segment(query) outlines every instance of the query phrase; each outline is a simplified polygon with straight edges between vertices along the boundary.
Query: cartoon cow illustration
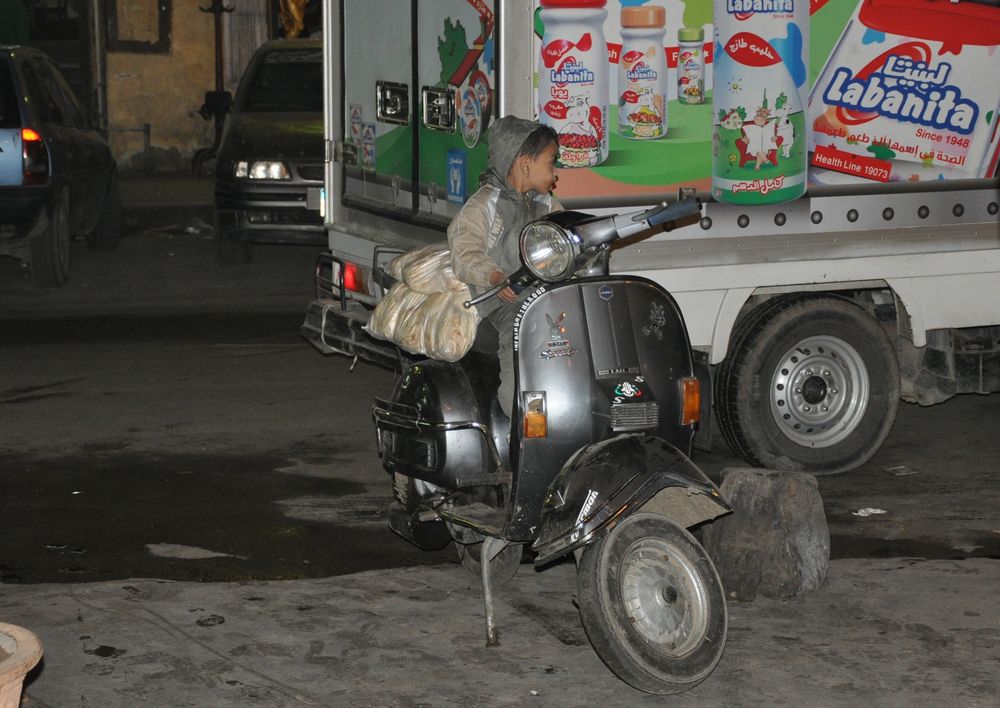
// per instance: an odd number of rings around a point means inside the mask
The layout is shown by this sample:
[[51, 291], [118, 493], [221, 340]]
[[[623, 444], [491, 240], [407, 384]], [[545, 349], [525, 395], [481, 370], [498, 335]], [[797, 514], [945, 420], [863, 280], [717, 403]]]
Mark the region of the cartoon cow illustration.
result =
[[788, 117], [790, 110], [789, 102], [785, 102], [776, 109], [776, 135], [780, 140], [780, 146], [783, 158], [789, 158], [791, 147], [795, 139], [795, 130]]
[[566, 117], [567, 124], [562, 132], [572, 134], [590, 136], [597, 140], [598, 136], [596, 127], [589, 121], [590, 111], [589, 101], [584, 97], [577, 96], [573, 105], [568, 105]]

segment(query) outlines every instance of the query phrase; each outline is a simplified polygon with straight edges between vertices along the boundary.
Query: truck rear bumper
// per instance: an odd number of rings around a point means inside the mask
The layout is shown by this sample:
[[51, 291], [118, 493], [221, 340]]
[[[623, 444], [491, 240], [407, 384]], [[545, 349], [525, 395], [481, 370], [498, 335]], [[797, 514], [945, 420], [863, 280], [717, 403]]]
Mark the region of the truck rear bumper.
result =
[[340, 354], [361, 359], [394, 371], [401, 371], [408, 359], [394, 344], [371, 337], [364, 328], [372, 311], [355, 302], [342, 303], [334, 299], [322, 298], [310, 302], [300, 332], [322, 354]]

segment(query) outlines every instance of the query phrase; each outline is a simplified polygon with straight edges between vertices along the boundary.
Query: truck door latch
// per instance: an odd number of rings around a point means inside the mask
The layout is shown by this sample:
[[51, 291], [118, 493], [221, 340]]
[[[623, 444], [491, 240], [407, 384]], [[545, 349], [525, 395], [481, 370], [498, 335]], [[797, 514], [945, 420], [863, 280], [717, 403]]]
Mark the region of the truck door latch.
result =
[[455, 100], [454, 91], [449, 87], [433, 87], [423, 86], [422, 91], [423, 121], [427, 129], [449, 132], [455, 132], [456, 121]]
[[408, 85], [380, 80], [376, 82], [376, 112], [378, 121], [404, 125], [409, 125], [409, 108]]

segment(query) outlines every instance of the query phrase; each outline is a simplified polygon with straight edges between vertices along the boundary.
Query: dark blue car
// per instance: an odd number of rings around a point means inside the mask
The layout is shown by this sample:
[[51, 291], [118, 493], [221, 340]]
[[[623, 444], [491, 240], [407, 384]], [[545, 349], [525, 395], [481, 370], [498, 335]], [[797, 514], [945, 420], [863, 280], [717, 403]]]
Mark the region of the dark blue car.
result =
[[101, 249], [115, 247], [121, 237], [121, 207], [115, 162], [109, 147], [51, 59], [36, 48], [0, 46], [0, 256], [10, 256], [29, 262], [34, 283], [41, 286], [60, 286], [69, 277], [69, 245], [72, 238], [82, 236], [92, 248]]

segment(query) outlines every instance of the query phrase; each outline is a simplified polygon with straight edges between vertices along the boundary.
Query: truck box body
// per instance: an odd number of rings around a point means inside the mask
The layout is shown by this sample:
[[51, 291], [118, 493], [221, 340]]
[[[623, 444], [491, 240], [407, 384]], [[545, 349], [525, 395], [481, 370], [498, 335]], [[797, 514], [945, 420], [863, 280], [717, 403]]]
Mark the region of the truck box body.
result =
[[[831, 297], [852, 303], [886, 332], [899, 365], [897, 393], [905, 399], [930, 405], [957, 393], [1000, 391], [1000, 244], [997, 113], [1000, 108], [1000, 8], [995, 3], [900, 0], [812, 0], [808, 39], [808, 104], [799, 117], [808, 132], [790, 139], [790, 150], [808, 151], [810, 182], [805, 197], [767, 205], [733, 205], [712, 199], [713, 127], [740, 130], [738, 116], [713, 114], [713, 91], [739, 91], [739, 86], [712, 86], [714, 55], [728, 50], [713, 41], [712, 3], [665, 0], [668, 132], [658, 140], [636, 140], [618, 136], [616, 75], [622, 47], [619, 0], [610, 0], [599, 33], [609, 50], [609, 157], [596, 166], [560, 170], [556, 194], [565, 207], [599, 213], [670, 199], [680, 186], [693, 186], [705, 201], [700, 222], [670, 232], [652, 234], [613, 251], [611, 272], [635, 273], [664, 285], [680, 304], [694, 349], [718, 378], [777, 380], [772, 370], [738, 371], [730, 354], [755, 352], [753, 320], [764, 329], [774, 315], [762, 316], [771, 300], [814, 302], [821, 313]], [[505, 114], [537, 118], [549, 98], [538, 94], [543, 28], [537, 0], [327, 0], [324, 9], [327, 159], [325, 209], [331, 255], [322, 271], [323, 292], [310, 306], [302, 332], [318, 347], [392, 364], [391, 348], [365, 339], [359, 328], [382, 293], [371, 272], [400, 252], [445, 239], [446, 226], [476, 188], [486, 159], [489, 122]], [[705, 32], [705, 103], [696, 106], [677, 102], [677, 29], [701, 26]], [[715, 385], [716, 405], [731, 413], [722, 427], [746, 443], [733, 393]], [[810, 439], [792, 430], [794, 444], [814, 451], [840, 444]], [[770, 397], [778, 428], [785, 398]], [[766, 165], [747, 184], [766, 184], [770, 167]], [[795, 469], [795, 445], [784, 451]], [[874, 382], [880, 371], [857, 374]], [[750, 452], [752, 462], [768, 461]]]

